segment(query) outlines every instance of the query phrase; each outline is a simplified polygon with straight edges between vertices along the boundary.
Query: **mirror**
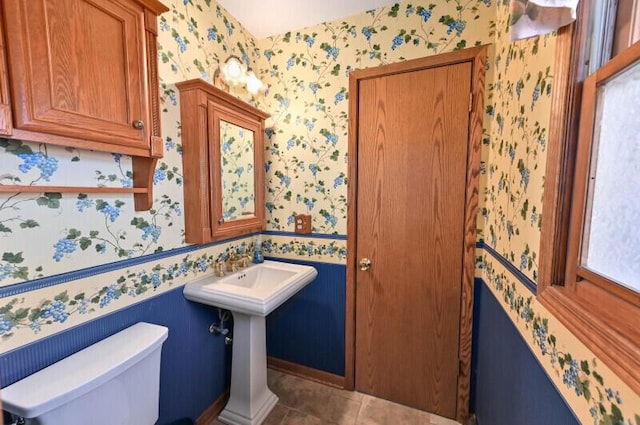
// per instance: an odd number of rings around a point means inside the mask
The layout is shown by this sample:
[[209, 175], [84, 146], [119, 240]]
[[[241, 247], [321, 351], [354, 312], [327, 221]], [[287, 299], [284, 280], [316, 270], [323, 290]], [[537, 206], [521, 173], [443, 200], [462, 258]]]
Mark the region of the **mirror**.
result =
[[222, 217], [225, 222], [255, 217], [254, 157], [254, 133], [250, 130], [226, 121], [220, 120], [220, 160], [222, 208]]
[[186, 243], [205, 243], [227, 239], [264, 230], [265, 226], [264, 143], [265, 121], [269, 115], [202, 80], [190, 80], [176, 84], [180, 92], [183, 151], [185, 229]]

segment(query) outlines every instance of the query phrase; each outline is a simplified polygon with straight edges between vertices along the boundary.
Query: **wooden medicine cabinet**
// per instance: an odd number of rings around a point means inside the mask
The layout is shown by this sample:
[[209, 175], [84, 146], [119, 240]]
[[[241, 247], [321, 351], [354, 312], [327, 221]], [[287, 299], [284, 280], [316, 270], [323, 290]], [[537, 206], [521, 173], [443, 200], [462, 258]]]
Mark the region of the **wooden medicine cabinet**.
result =
[[163, 154], [163, 143], [160, 133], [159, 88], [157, 66], [157, 16], [169, 9], [157, 0], [5, 0], [0, 3], [0, 136], [35, 142], [130, 155], [133, 159], [133, 188], [84, 188], [41, 186], [16, 186], [0, 185], [0, 191], [91, 192], [134, 192], [136, 210], [150, 209], [152, 200], [151, 189], [156, 162]]
[[265, 121], [269, 115], [200, 79], [176, 83], [180, 93], [182, 133], [186, 239], [188, 243], [203, 243], [230, 238], [259, 231], [265, 229], [264, 206], [264, 162], [263, 158]]

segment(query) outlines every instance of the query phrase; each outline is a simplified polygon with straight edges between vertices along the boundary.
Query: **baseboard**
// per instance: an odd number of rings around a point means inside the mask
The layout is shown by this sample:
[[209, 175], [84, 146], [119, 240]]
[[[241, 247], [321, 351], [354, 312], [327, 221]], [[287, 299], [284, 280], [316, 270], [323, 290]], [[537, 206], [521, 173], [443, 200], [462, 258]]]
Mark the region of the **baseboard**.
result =
[[196, 425], [209, 425], [213, 420], [217, 418], [225, 406], [228, 400], [231, 392], [227, 389], [196, 419]]
[[267, 366], [272, 369], [330, 386], [341, 389], [345, 389], [345, 377], [293, 363], [280, 359], [272, 357], [267, 357]]

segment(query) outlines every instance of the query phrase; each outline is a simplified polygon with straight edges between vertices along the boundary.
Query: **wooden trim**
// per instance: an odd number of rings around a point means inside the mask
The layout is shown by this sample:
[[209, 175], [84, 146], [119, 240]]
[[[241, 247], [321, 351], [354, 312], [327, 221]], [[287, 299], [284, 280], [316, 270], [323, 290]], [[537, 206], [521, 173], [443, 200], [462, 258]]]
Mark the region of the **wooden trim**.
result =
[[[149, 25], [147, 25], [147, 29], [145, 30], [146, 56], [147, 65], [145, 69], [148, 94], [149, 125], [147, 130], [150, 141], [150, 155], [159, 158], [163, 156], [163, 151], [164, 145], [161, 136], [160, 95], [159, 91], [160, 89], [158, 71], [157, 54], [157, 35], [154, 26], [153, 31], [149, 30]], [[157, 16], [152, 16], [155, 22], [157, 22]]]
[[6, 53], [4, 30], [4, 20], [2, 8], [0, 6], [0, 135], [11, 136], [13, 128], [11, 106], [9, 94], [9, 86], [8, 69], [6, 59], [7, 51]]
[[201, 141], [208, 141], [208, 117], [206, 96], [197, 91], [189, 90], [184, 92], [180, 90], [180, 104], [183, 152], [182, 158], [183, 164], [189, 164], [189, 166], [183, 166], [183, 185], [184, 207], [185, 237], [187, 243], [202, 244], [211, 241], [211, 213], [208, 201], [209, 197], [209, 176], [208, 172], [209, 144]]
[[150, 10], [153, 12], [157, 15], [159, 15], [170, 10], [169, 8], [159, 1], [157, 0], [135, 0], [136, 2], [140, 4], [145, 8]]
[[587, 176], [590, 165], [591, 143], [595, 105], [596, 87], [595, 82], [596, 74], [592, 74], [586, 81], [583, 88], [581, 115], [581, 129], [579, 139], [579, 146], [575, 158], [575, 175], [573, 179], [573, 191], [571, 201], [571, 216], [568, 237], [568, 246], [566, 262], [565, 285], [570, 288], [576, 281], [576, 269], [578, 265], [581, 245], [584, 218], [586, 203], [586, 196], [588, 184]]
[[357, 209], [358, 165], [357, 161], [358, 143], [358, 116], [359, 80], [357, 73], [351, 72], [349, 79], [348, 159], [348, 189], [347, 234], [346, 293], [345, 353], [345, 389], [355, 390], [355, 339], [356, 317], [355, 313], [356, 297], [356, 280], [357, 272], [356, 267], [357, 263], [356, 252]]
[[93, 187], [59, 186], [36, 186], [4, 185], [0, 184], [0, 193], [12, 192], [33, 193], [125, 193], [144, 194], [148, 193], [148, 189], [143, 187], [126, 188], [110, 187]]
[[14, 128], [12, 134], [12, 138], [34, 142], [41, 143], [72, 147], [74, 148], [121, 154], [135, 156], [150, 156], [151, 154], [149, 147], [142, 148], [123, 145], [116, 145], [116, 143], [121, 142], [118, 138], [111, 141], [115, 144], [108, 144], [101, 142], [89, 140], [31, 131]]
[[469, 413], [472, 325], [473, 287], [475, 268], [476, 225], [478, 201], [478, 186], [484, 105], [486, 45], [378, 67], [352, 71], [349, 80], [348, 177], [347, 266], [346, 310], [345, 334], [346, 339], [345, 362], [345, 389], [355, 389], [355, 319], [356, 277], [357, 186], [358, 118], [358, 87], [361, 80], [465, 62], [473, 62], [472, 86], [473, 101], [470, 119], [469, 135], [470, 147], [467, 159], [468, 166], [465, 219], [465, 229], [461, 305], [460, 350], [461, 372], [458, 378], [457, 403], [457, 420], [464, 423]]
[[[598, 359], [606, 365], [636, 393], [640, 393], [640, 349], [637, 344], [638, 342], [637, 331], [631, 335], [625, 335], [621, 332], [612, 330], [610, 326], [601, 320], [602, 315], [607, 314], [600, 305], [582, 303], [583, 298], [576, 300], [568, 288], [558, 287], [550, 287], [543, 293], [538, 295], [538, 299], [552, 315], [558, 318], [564, 326], [588, 347]], [[627, 328], [633, 330], [639, 319], [626, 318], [628, 324]], [[616, 314], [619, 320], [621, 315]]]
[[340, 389], [345, 389], [345, 377], [305, 366], [290, 362], [270, 356], [267, 359], [267, 367], [272, 369], [278, 371], [302, 378]]
[[480, 55], [487, 49], [486, 45], [431, 56], [399, 62], [382, 66], [351, 71], [349, 75], [357, 80], [368, 79], [409, 72], [439, 66], [445, 66], [465, 62], [473, 62], [476, 56]]
[[637, 307], [640, 307], [640, 293], [633, 291], [622, 285], [612, 282], [612, 280], [591, 270], [584, 267], [578, 266], [575, 271], [576, 276], [582, 278], [580, 285], [584, 286], [589, 283], [595, 285], [596, 285], [617, 297]]
[[547, 150], [541, 231], [541, 245], [539, 255], [538, 282], [538, 294], [553, 285], [563, 285], [565, 271], [570, 207], [573, 179], [573, 167], [577, 140], [581, 93], [586, 49], [584, 45], [587, 33], [587, 18], [589, 7], [589, 0], [579, 3], [577, 21], [558, 30], [556, 45], [554, 73], [554, 84], [551, 102], [551, 114]]
[[[264, 171], [264, 121], [270, 115], [223, 91], [200, 79], [175, 83], [180, 92], [183, 148], [183, 164], [188, 164], [184, 169], [185, 229], [187, 242], [200, 244], [256, 232], [264, 229], [266, 224], [263, 207], [265, 194]], [[254, 154], [255, 218], [237, 220], [220, 225], [217, 220], [221, 217], [221, 204], [215, 197], [219, 195], [221, 185], [219, 172], [220, 162], [220, 144], [213, 142], [218, 139], [219, 129], [219, 121], [221, 117], [254, 132]]]
[[460, 372], [458, 378], [458, 396], [456, 417], [459, 422], [465, 422], [469, 416], [470, 396], [471, 364], [473, 313], [475, 266], [475, 257], [477, 218], [479, 199], [479, 183], [484, 111], [485, 70], [487, 49], [484, 45], [473, 55], [472, 84], [471, 90], [473, 102], [469, 121], [467, 171], [465, 210], [463, 271], [460, 312], [461, 316], [459, 342]]
[[12, 118], [11, 109], [9, 105], [5, 104], [0, 104], [0, 135], [7, 136], [12, 136]]
[[631, 0], [627, 1], [618, 1], [617, 4], [615, 28], [612, 56], [616, 55], [635, 42], [640, 40], [640, 1], [636, 0]]
[[217, 418], [224, 408], [229, 399], [230, 395], [230, 390], [226, 389], [199, 417], [195, 421], [197, 425], [209, 425]]
[[132, 157], [133, 182], [134, 188], [143, 188], [147, 191], [134, 194], [134, 203], [136, 211], [145, 211], [151, 209], [153, 202], [153, 179], [158, 158], [140, 157]]
[[[265, 222], [263, 209], [260, 207], [264, 205], [264, 172], [260, 164], [264, 164], [264, 121], [248, 118], [243, 114], [227, 108], [210, 99], [208, 108], [209, 138], [210, 142], [209, 163], [209, 177], [211, 184], [209, 193], [213, 195], [210, 200], [212, 236], [213, 240], [227, 239], [242, 234], [253, 233], [264, 229]], [[221, 136], [220, 121], [224, 121], [252, 132], [254, 137], [253, 161], [254, 167], [254, 216], [221, 223], [217, 221], [223, 217], [222, 204], [222, 188], [222, 177], [220, 171], [220, 160], [222, 156], [220, 142]]]
[[221, 90], [209, 83], [201, 79], [192, 79], [185, 81], [176, 83], [176, 85], [181, 92], [191, 90], [201, 90], [213, 98], [215, 102], [228, 105], [236, 108], [258, 118], [265, 120], [269, 118], [270, 114], [266, 113], [255, 107], [254, 107], [232, 95]]
[[[539, 301], [635, 392], [640, 392], [640, 334], [636, 324], [640, 321], [639, 295], [625, 289], [610, 280], [586, 270], [580, 270], [580, 258], [585, 226], [584, 219], [588, 205], [587, 196], [588, 189], [591, 152], [593, 148], [594, 120], [597, 104], [596, 99], [597, 87], [609, 78], [616, 72], [621, 70], [640, 57], [640, 43], [637, 43], [617, 56], [608, 63], [586, 79], [583, 88], [580, 135], [578, 145], [571, 203], [571, 218], [568, 238], [568, 249], [564, 279], [565, 288], [553, 287], [549, 283], [539, 294]], [[546, 254], [553, 255], [553, 251]]]

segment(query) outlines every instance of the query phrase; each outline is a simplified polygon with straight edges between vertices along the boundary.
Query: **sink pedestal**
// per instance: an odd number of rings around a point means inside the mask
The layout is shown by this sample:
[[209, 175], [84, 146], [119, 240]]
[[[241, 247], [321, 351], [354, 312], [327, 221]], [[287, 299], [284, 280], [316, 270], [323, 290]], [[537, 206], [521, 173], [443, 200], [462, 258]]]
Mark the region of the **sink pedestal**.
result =
[[266, 335], [265, 317], [232, 312], [234, 321], [231, 383], [230, 398], [224, 409], [220, 415], [218, 420], [231, 425], [261, 425], [279, 399], [267, 386]]

